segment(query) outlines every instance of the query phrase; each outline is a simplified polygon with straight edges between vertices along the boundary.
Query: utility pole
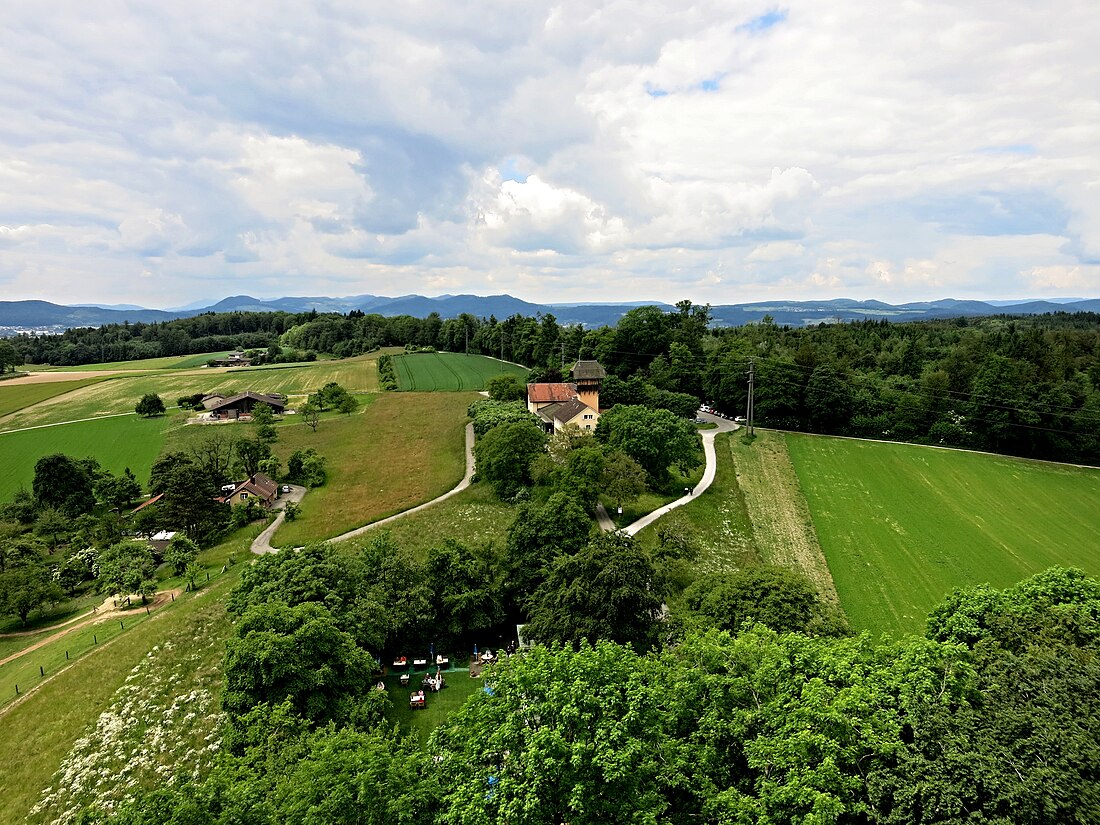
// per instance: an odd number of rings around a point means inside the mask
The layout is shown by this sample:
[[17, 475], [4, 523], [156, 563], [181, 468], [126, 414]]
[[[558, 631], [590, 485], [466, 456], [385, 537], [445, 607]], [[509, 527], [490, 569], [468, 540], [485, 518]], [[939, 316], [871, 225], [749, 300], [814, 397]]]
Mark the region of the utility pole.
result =
[[467, 357], [469, 354], [469, 331], [468, 327], [464, 321], [465, 341], [465, 353]]
[[754, 433], [753, 415], [754, 397], [754, 359], [749, 358], [748, 385], [748, 394], [746, 414], [748, 433], [751, 437]]

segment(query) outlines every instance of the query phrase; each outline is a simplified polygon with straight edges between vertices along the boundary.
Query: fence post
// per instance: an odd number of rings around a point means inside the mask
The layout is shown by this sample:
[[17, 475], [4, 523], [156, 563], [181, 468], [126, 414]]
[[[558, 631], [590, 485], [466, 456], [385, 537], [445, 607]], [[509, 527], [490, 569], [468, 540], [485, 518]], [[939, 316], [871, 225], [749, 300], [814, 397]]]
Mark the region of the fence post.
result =
[[66, 650], [65, 652], [66, 660], [69, 660], [69, 652]]
[[40, 676], [44, 677], [44, 670], [43, 666], [40, 665]]
[[15, 690], [17, 697], [19, 694], [19, 688], [17, 683], [15, 686]]
[[124, 624], [120, 619], [120, 627], [123, 631], [124, 629]]
[[93, 644], [96, 645], [98, 644], [97, 634], [93, 634]]

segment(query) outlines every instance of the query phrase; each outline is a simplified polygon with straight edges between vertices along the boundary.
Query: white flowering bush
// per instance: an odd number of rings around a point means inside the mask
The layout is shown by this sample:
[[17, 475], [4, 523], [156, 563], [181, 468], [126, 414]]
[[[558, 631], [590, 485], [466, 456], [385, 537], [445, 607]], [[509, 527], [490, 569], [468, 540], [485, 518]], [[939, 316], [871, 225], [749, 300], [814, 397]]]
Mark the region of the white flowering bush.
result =
[[224, 638], [215, 615], [199, 614], [197, 623], [186, 625], [189, 635], [185, 650], [180, 640], [153, 647], [131, 672], [112, 698], [110, 704], [73, 746], [31, 812], [32, 821], [61, 824], [73, 822], [84, 806], [92, 805], [109, 812], [141, 788], [170, 785], [205, 774], [220, 747], [222, 716], [214, 690], [220, 682], [220, 654]]

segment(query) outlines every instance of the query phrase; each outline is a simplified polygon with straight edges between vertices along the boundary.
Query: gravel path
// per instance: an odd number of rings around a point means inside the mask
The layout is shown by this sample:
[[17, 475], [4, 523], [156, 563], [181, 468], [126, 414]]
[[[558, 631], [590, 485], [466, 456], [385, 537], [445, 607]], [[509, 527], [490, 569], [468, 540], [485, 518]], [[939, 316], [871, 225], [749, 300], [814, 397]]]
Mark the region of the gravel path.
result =
[[[326, 540], [330, 542], [339, 542], [351, 539], [413, 513], [426, 509], [455, 495], [469, 487], [474, 473], [474, 432], [472, 424], [468, 424], [465, 431], [466, 471], [462, 480], [451, 490], [434, 499], [394, 515], [349, 531]], [[280, 512], [276, 519], [252, 544], [252, 552], [258, 554], [277, 552], [277, 548], [271, 547], [270, 540], [283, 521], [284, 513]]]
[[[706, 413], [698, 413], [705, 422], [717, 424], [716, 429], [701, 431], [706, 465], [702, 479], [691, 492], [651, 512], [623, 529], [626, 534], [632, 536], [667, 513], [691, 501], [710, 487], [714, 480], [717, 466], [714, 442], [717, 434], [736, 430], [739, 426], [730, 420]], [[597, 517], [602, 531], [609, 532], [616, 528], [601, 504], [597, 509]]]

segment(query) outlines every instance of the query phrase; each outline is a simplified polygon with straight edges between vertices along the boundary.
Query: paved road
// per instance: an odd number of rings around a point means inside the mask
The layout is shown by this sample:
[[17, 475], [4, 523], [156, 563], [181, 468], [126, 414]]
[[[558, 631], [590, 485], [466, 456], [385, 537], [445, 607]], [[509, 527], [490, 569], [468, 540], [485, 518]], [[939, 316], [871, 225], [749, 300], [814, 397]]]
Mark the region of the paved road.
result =
[[[736, 430], [738, 426], [733, 421], [701, 412], [698, 416], [705, 421], [718, 425], [715, 429], [701, 431], [706, 465], [702, 478], [691, 493], [664, 505], [624, 528], [623, 532], [632, 536], [667, 513], [691, 501], [710, 487], [714, 480], [716, 473], [715, 437], [718, 433]], [[601, 529], [607, 532], [614, 530], [614, 525], [601, 505], [597, 510], [597, 516]]]
[[251, 552], [257, 554], [276, 552], [276, 548], [272, 547], [270, 543], [271, 538], [285, 520], [285, 506], [288, 501], [297, 503], [301, 502], [307, 490], [304, 486], [290, 485], [291, 489], [289, 493], [285, 493], [279, 498], [274, 506], [279, 510], [277, 517], [253, 542], [251, 546]]
[[[413, 513], [426, 509], [455, 495], [469, 487], [474, 473], [474, 432], [472, 424], [468, 424], [465, 433], [466, 470], [463, 479], [451, 490], [434, 499], [394, 515], [349, 531], [327, 540], [331, 542], [339, 542], [351, 539]], [[251, 548], [253, 553], [261, 554], [278, 551], [270, 545], [270, 539], [282, 523], [284, 514], [280, 513], [276, 519], [253, 543]]]

